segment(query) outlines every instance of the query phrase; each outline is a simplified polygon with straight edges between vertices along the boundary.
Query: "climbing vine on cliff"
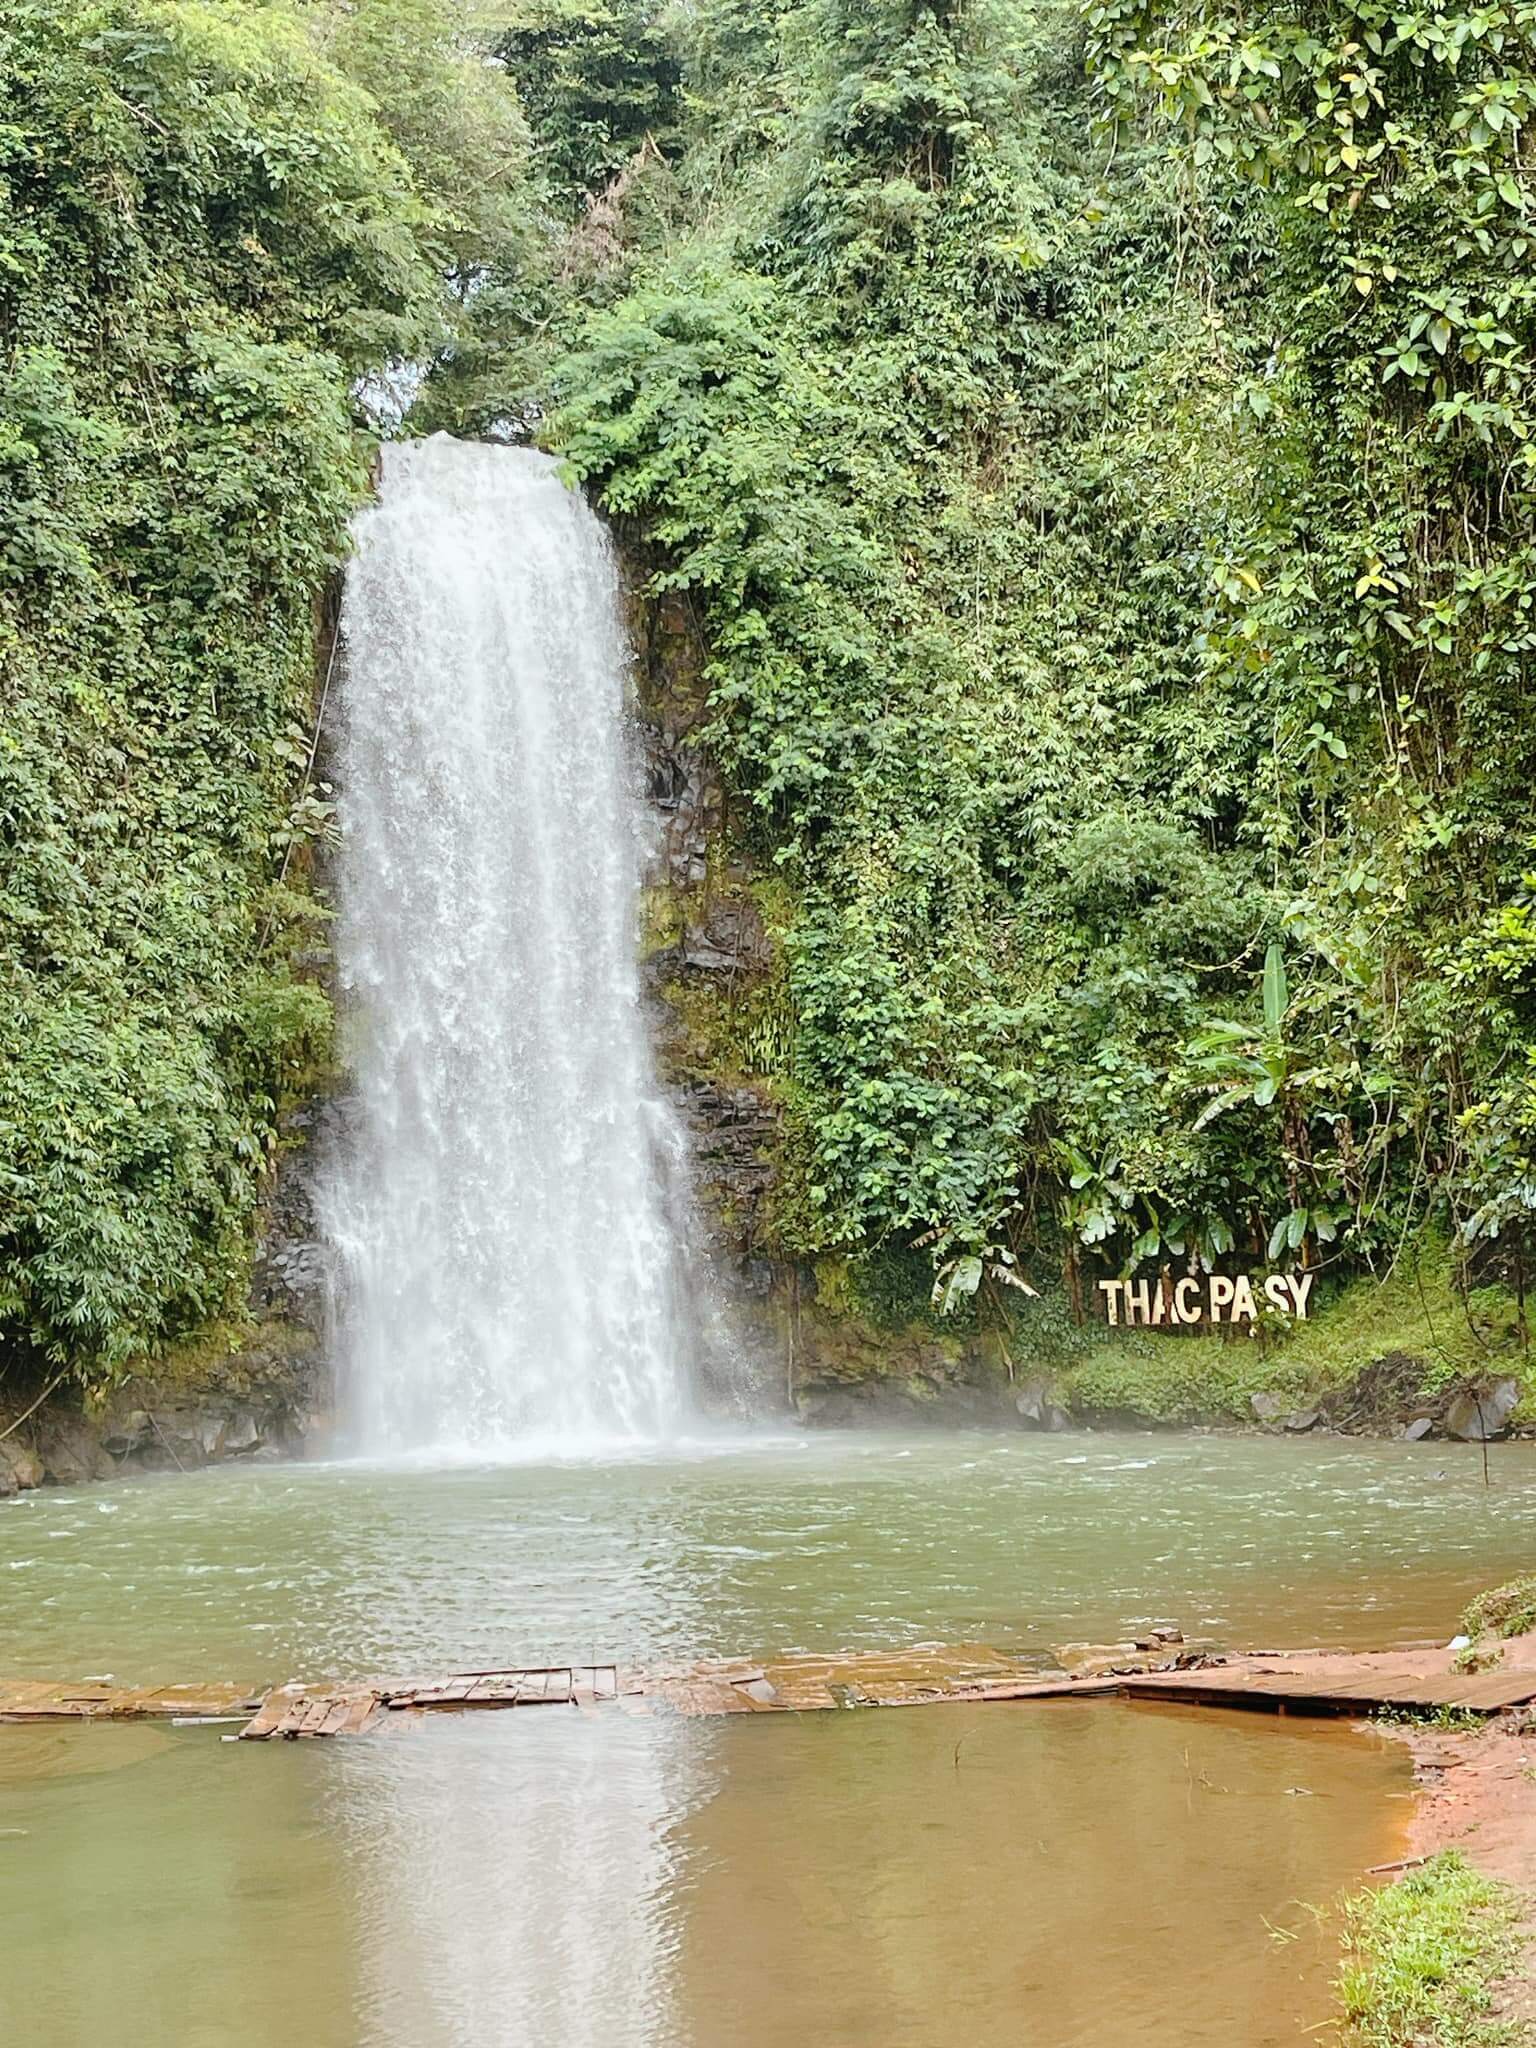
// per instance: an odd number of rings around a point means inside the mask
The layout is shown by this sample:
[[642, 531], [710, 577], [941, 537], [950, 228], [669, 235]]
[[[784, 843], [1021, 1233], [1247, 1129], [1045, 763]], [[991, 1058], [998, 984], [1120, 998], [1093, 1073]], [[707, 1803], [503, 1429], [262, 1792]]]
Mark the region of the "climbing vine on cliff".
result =
[[1495, 1236], [1536, 1210], [1536, 972], [1529, 936], [1529, 793], [1536, 779], [1536, 497], [1536, 275], [1529, 118], [1536, 105], [1536, 8], [1498, 5], [1420, 11], [1368, 1], [1303, 10], [1273, 7], [1239, 18], [1217, 5], [1174, 15], [1116, 1], [1089, 10], [1093, 74], [1113, 119], [1168, 123], [1187, 174], [1206, 188], [1256, 187], [1272, 222], [1278, 267], [1236, 358], [1238, 389], [1256, 419], [1264, 489], [1231, 542], [1204, 652], [1205, 670], [1248, 677], [1274, 719], [1274, 779], [1261, 824], [1292, 932], [1326, 980], [1363, 1055], [1372, 1126], [1404, 1122], [1467, 1237]]

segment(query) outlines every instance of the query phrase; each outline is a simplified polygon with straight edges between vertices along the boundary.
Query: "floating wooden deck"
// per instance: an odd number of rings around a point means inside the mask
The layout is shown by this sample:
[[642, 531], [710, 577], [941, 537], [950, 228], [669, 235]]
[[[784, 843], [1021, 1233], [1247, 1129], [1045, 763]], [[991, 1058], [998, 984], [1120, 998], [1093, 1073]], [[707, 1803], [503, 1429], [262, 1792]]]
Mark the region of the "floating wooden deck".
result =
[[550, 1707], [709, 1716], [990, 1701], [1025, 1701], [1117, 1695], [1138, 1700], [1321, 1714], [1451, 1710], [1487, 1715], [1536, 1702], [1536, 1636], [1506, 1644], [1498, 1665], [1478, 1673], [1458, 1672], [1444, 1648], [1427, 1648], [1354, 1656], [1331, 1651], [1257, 1652], [1225, 1657], [1167, 1648], [1088, 1675], [1050, 1672], [975, 1644], [827, 1657], [797, 1654], [761, 1663], [723, 1660], [642, 1672], [614, 1665], [511, 1668], [460, 1673], [428, 1681], [394, 1684], [285, 1685], [263, 1692], [228, 1684], [122, 1687], [110, 1682], [0, 1681], [0, 1722], [155, 1719], [240, 1722], [240, 1740], [329, 1738], [439, 1711], [460, 1712]]
[[323, 1689], [277, 1688], [242, 1733], [242, 1739], [296, 1738], [362, 1731], [389, 1714], [558, 1706], [592, 1709], [612, 1705], [631, 1712], [671, 1711], [691, 1716], [812, 1711], [864, 1706], [903, 1706], [963, 1699], [1019, 1698], [1114, 1690], [1116, 1681], [1050, 1678], [985, 1649], [962, 1646], [828, 1658], [799, 1655], [763, 1663], [720, 1661], [641, 1673], [616, 1666], [551, 1667], [462, 1673], [443, 1681], [411, 1686]]

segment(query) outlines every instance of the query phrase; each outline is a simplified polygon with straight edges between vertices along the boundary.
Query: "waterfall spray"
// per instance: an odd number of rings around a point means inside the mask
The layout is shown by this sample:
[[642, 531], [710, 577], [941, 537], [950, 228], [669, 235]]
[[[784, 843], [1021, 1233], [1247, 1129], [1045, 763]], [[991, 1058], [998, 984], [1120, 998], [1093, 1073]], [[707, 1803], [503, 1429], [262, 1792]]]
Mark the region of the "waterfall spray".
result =
[[386, 448], [380, 502], [360, 517], [343, 610], [346, 662], [337, 738], [341, 811], [337, 943], [345, 1041], [357, 1091], [345, 1145], [321, 1192], [325, 1225], [336, 1252], [338, 1334], [348, 1419], [362, 1449], [572, 1450], [665, 1436], [686, 1416], [688, 1379], [673, 1202], [685, 1164], [681, 1135], [652, 1075], [634, 951], [644, 829], [625, 742], [625, 650], [615, 563], [602, 525], [541, 454], [438, 437]]

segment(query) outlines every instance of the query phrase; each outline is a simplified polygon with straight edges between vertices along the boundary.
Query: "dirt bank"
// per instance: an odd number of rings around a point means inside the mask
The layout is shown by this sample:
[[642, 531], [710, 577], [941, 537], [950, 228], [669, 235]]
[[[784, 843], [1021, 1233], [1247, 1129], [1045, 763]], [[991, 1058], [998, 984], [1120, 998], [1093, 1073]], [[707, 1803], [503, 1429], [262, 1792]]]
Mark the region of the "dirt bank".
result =
[[1536, 1717], [1529, 1709], [1496, 1716], [1486, 1725], [1469, 1731], [1410, 1725], [1389, 1728], [1385, 1731], [1404, 1741], [1412, 1752], [1418, 1796], [1409, 1829], [1408, 1857], [1428, 1856], [1446, 1848], [1458, 1848], [1485, 1873], [1536, 1893]]

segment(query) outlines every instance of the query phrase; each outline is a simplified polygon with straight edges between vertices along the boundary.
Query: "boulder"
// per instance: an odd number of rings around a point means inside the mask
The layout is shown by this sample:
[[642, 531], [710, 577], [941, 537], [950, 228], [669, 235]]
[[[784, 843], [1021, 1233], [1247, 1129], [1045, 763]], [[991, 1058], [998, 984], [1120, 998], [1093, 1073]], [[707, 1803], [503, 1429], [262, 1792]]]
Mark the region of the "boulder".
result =
[[120, 1417], [103, 1440], [105, 1448], [114, 1459], [125, 1460], [141, 1450], [154, 1441], [153, 1423], [147, 1410], [141, 1408], [130, 1410]]
[[1053, 1433], [1065, 1432], [1073, 1428], [1070, 1414], [1051, 1397], [1049, 1380], [1036, 1378], [1025, 1382], [1015, 1390], [1013, 1405], [1021, 1420], [1027, 1427]]
[[1419, 1441], [1429, 1434], [1433, 1427], [1432, 1417], [1420, 1416], [1409, 1421], [1401, 1432], [1404, 1439], [1408, 1441]]
[[1021, 1419], [1026, 1422], [1037, 1425], [1043, 1424], [1046, 1410], [1049, 1404], [1048, 1385], [1045, 1381], [1031, 1380], [1018, 1387], [1014, 1396], [1014, 1406]]
[[1463, 1441], [1485, 1441], [1502, 1434], [1519, 1399], [1519, 1385], [1513, 1378], [1504, 1378], [1454, 1396], [1448, 1405], [1442, 1422], [1447, 1434]]
[[1293, 1411], [1286, 1416], [1283, 1427], [1286, 1431], [1294, 1433], [1305, 1433], [1315, 1428], [1320, 1419], [1320, 1411], [1315, 1408]]
[[[18, 1437], [13, 1436], [0, 1440], [0, 1491], [31, 1490], [43, 1485], [44, 1465], [33, 1448]], [[8, 1489], [3, 1486], [7, 1474], [13, 1483]]]
[[40, 1444], [40, 1454], [46, 1478], [57, 1484], [71, 1486], [113, 1476], [116, 1470], [114, 1461], [90, 1426], [80, 1418], [62, 1417], [52, 1421]]
[[757, 908], [749, 897], [710, 901], [700, 921], [686, 920], [678, 952], [683, 967], [707, 974], [762, 973], [771, 963], [771, 951]]
[[245, 1456], [259, 1447], [263, 1439], [263, 1433], [251, 1411], [242, 1409], [233, 1412], [223, 1430], [218, 1449], [219, 1456], [228, 1458]]
[[1256, 1418], [1267, 1423], [1279, 1420], [1285, 1409], [1285, 1404], [1279, 1395], [1267, 1392], [1257, 1392], [1250, 1397], [1250, 1405]]

